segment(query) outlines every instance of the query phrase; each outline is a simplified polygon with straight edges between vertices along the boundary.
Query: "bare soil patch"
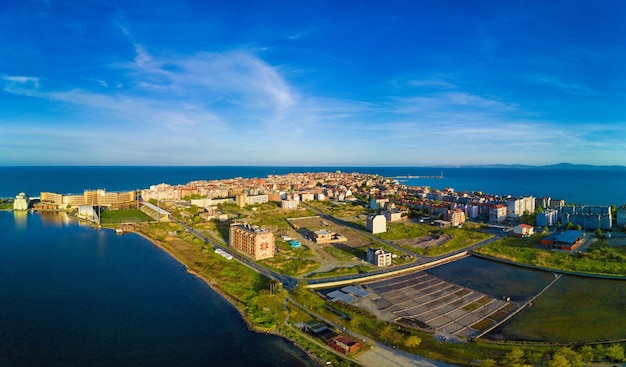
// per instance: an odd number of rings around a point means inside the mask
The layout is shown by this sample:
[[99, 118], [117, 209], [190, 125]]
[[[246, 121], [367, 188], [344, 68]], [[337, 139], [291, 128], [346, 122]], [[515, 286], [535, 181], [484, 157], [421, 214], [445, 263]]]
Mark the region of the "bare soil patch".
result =
[[441, 245], [445, 243], [451, 239], [448, 234], [431, 234], [431, 235], [414, 238], [406, 239], [394, 240], [393, 243], [402, 246], [417, 248], [427, 248]]

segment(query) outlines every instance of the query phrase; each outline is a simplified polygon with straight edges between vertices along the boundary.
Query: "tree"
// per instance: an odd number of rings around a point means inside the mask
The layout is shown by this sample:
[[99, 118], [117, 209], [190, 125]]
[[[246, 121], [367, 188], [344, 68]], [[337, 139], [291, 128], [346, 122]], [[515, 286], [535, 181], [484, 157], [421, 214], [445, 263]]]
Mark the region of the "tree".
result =
[[577, 231], [578, 231], [582, 230], [582, 226], [579, 224], [577, 225], [575, 226], [577, 227], [575, 227]]
[[523, 350], [519, 347], [515, 346], [505, 355], [503, 361], [506, 366], [514, 366], [520, 365], [523, 363], [523, 359], [525, 354]]
[[497, 365], [497, 364], [496, 360], [489, 358], [488, 358], [481, 361], [480, 364], [481, 367], [496, 367]]
[[419, 336], [413, 335], [411, 335], [406, 339], [405, 344], [408, 348], [415, 348], [419, 346], [421, 344], [422, 340]]
[[560, 354], [555, 354], [550, 360], [548, 363], [548, 367], [570, 367], [569, 361], [568, 361], [566, 357]]
[[580, 348], [579, 353], [584, 362], [592, 362], [594, 359], [594, 352], [593, 348], [589, 345], [585, 345]]
[[601, 229], [599, 228], [597, 228], [594, 232], [594, 234], [596, 238], [600, 238], [603, 234]]
[[379, 337], [379, 338], [385, 342], [388, 342], [392, 340], [392, 335], [394, 331], [392, 326], [389, 324], [388, 324], [384, 326], [380, 332]]
[[543, 231], [544, 233], [549, 231], [549, 230], [548, 226], [544, 226], [542, 229], [542, 233]]
[[614, 362], [619, 362], [624, 361], [625, 357], [624, 349], [621, 345], [617, 344], [613, 344], [605, 349], [606, 355], [606, 357], [610, 360]]

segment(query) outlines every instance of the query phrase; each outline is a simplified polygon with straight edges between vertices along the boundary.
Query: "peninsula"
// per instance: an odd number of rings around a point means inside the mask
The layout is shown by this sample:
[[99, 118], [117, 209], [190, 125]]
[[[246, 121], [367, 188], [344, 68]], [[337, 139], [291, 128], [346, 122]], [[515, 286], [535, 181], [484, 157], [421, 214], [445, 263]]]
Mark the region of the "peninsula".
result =
[[[626, 275], [623, 229], [626, 211], [625, 207], [577, 206], [547, 197], [505, 197], [477, 192], [457, 192], [452, 188], [437, 189], [402, 185], [397, 179], [368, 174], [335, 172], [318, 172], [268, 176], [263, 178], [193, 181], [183, 185], [158, 184], [140, 191], [109, 193], [99, 190], [73, 196], [41, 192], [40, 201], [33, 204], [36, 210], [72, 210], [77, 217], [146, 236], [232, 302], [255, 330], [280, 334], [294, 341], [321, 362], [336, 365], [377, 365], [376, 356], [383, 352], [400, 359], [395, 348], [410, 352], [414, 359], [427, 358], [457, 365], [529, 364], [537, 360], [578, 359], [587, 363], [596, 360], [623, 361], [624, 335], [609, 329], [593, 341], [574, 336], [567, 340], [559, 337], [515, 345], [488, 338], [489, 333], [548, 296], [550, 288], [561, 282], [560, 276], [542, 285], [529, 300], [517, 300], [464, 286], [460, 282], [437, 278], [425, 271], [475, 254], [529, 265], [554, 273], [572, 272], [620, 279]], [[623, 321], [616, 320], [615, 328], [623, 328]], [[564, 232], [578, 235], [557, 237]], [[405, 303], [408, 298], [422, 301]]]

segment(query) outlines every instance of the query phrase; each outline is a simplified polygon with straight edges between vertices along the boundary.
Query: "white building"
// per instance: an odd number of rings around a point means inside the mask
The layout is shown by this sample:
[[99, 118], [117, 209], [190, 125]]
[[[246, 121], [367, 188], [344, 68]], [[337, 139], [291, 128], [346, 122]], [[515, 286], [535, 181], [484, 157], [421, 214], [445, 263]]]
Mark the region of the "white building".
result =
[[372, 234], [382, 233], [386, 232], [386, 219], [384, 215], [369, 215], [367, 218], [366, 227]]
[[559, 214], [558, 210], [554, 209], [547, 209], [542, 212], [537, 214], [536, 219], [536, 224], [541, 227], [546, 226], [550, 227], [551, 226], [557, 225], [559, 218]]
[[392, 265], [392, 254], [389, 252], [387, 252], [380, 248], [368, 248], [367, 257], [367, 261], [372, 264], [379, 267], [389, 266]]
[[506, 206], [507, 204], [507, 217], [517, 219], [524, 215], [526, 213], [532, 214], [535, 210], [535, 198], [531, 196], [527, 196], [529, 197], [511, 198], [507, 199]]
[[27, 210], [29, 206], [29, 202], [30, 202], [29, 198], [25, 193], [21, 192], [15, 198], [13, 206], [14, 210]]

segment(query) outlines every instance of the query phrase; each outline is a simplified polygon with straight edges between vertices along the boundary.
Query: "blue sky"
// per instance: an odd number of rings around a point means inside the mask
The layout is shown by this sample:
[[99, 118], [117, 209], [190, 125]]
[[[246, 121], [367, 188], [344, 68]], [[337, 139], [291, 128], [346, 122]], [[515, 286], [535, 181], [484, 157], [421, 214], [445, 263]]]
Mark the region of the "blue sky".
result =
[[386, 1], [113, 1], [25, 0], [2, 3], [0, 23], [0, 165], [266, 165], [407, 166], [490, 164], [550, 164], [564, 162], [606, 165], [626, 165], [626, 1], [448, 1], [442, 0]]

